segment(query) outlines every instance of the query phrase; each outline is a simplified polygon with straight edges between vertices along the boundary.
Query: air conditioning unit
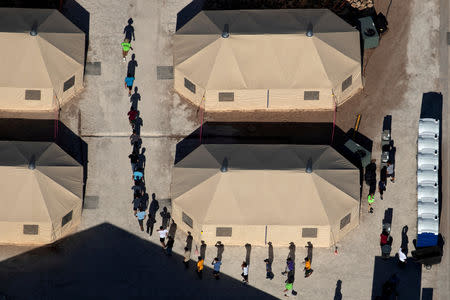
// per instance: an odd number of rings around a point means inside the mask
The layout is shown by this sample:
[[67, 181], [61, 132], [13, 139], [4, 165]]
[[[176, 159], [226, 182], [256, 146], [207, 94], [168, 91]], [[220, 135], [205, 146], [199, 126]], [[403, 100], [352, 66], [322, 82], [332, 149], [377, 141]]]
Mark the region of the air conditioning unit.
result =
[[439, 120], [429, 118], [419, 119], [419, 137], [431, 138], [435, 138], [435, 139], [439, 138]]
[[438, 203], [438, 199], [439, 195], [438, 186], [420, 186], [419, 184], [418, 189], [418, 201], [423, 202], [427, 202]]
[[439, 159], [437, 155], [431, 154], [420, 154], [419, 152], [418, 157], [418, 169], [422, 170], [426, 170], [437, 171], [439, 167]]
[[421, 154], [429, 154], [438, 155], [439, 153], [439, 140], [437, 139], [431, 138], [427, 138], [419, 137], [418, 142], [418, 153]]
[[439, 232], [439, 221], [437, 217], [437, 216], [430, 215], [430, 218], [426, 217], [419, 217], [418, 220], [418, 234], [425, 233], [431, 233], [437, 235]]
[[438, 186], [438, 172], [434, 171], [424, 170], [418, 170], [417, 173], [417, 181], [418, 185], [425, 186]]
[[421, 217], [427, 217], [432, 216], [433, 220], [436, 216], [437, 219], [439, 212], [439, 207], [438, 203], [428, 202], [424, 202], [418, 201], [418, 216]]

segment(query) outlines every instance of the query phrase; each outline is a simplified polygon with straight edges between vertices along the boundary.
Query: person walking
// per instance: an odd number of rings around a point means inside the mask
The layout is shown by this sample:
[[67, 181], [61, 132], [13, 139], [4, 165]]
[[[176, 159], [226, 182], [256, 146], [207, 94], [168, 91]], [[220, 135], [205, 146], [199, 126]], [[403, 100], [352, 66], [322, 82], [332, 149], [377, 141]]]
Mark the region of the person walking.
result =
[[368, 200], [368, 211], [369, 213], [373, 213], [373, 209], [372, 204], [373, 204], [375, 200], [374, 199], [374, 194], [369, 193], [367, 200]]
[[399, 265], [400, 267], [404, 267], [405, 266], [407, 261], [407, 257], [402, 247], [400, 247], [398, 253]]
[[135, 183], [135, 185], [140, 185], [143, 179], [143, 174], [141, 170], [137, 169], [135, 170], [134, 170], [132, 178], [134, 179]]
[[137, 153], [134, 152], [132, 153], [128, 156], [130, 160], [132, 172], [135, 172], [136, 171], [136, 167], [138, 162], [138, 157], [139, 157]]
[[151, 236], [152, 236], [154, 225], [156, 222], [155, 216], [150, 212], [149, 211], [149, 216], [147, 220], [146, 227], [146, 232]]
[[241, 277], [242, 275], [243, 279], [242, 281], [246, 284], [248, 284], [248, 266], [246, 262], [244, 261], [241, 266], [242, 270]]
[[380, 199], [383, 200], [383, 194], [385, 190], [386, 192], [387, 171], [387, 167], [385, 166], [381, 169], [380, 174], [380, 180], [378, 184], [378, 188], [380, 195]]
[[185, 269], [188, 269], [189, 267], [189, 263], [191, 254], [191, 250], [187, 247], [185, 247], [184, 250], [184, 257], [183, 262], [185, 266]]
[[159, 234], [160, 238], [160, 242], [162, 246], [165, 249], [166, 248], [165, 239], [168, 233], [168, 230], [163, 228], [162, 225], [157, 231]]
[[131, 18], [129, 18], [128, 23], [124, 28], [125, 39], [128, 39], [130, 42], [133, 38], [133, 42], [135, 40], [134, 29], [133, 25], [132, 27], [133, 21], [133, 19]]
[[285, 285], [285, 290], [283, 292], [285, 297], [289, 297], [289, 296], [294, 293], [292, 293], [293, 289], [293, 282], [291, 282], [287, 281]]
[[129, 90], [128, 92], [128, 96], [131, 96], [131, 92], [133, 87], [133, 82], [134, 84], [135, 77], [133, 76], [129, 73], [128, 72], [127, 77], [126, 75], [124, 82], [125, 80], [125, 88]]
[[305, 257], [304, 262], [305, 266], [304, 268], [305, 274], [305, 278], [309, 277], [313, 272], [313, 270], [311, 268], [311, 263], [308, 257]]
[[138, 209], [142, 208], [142, 193], [134, 193], [133, 202], [132, 200], [133, 206], [133, 210], [136, 216], [136, 214]]
[[274, 277], [274, 275], [272, 271], [272, 264], [270, 260], [269, 259], [265, 259], [264, 261], [266, 266], [266, 279], [268, 279], [272, 280]]
[[136, 132], [136, 130], [133, 130], [133, 131], [129, 138], [130, 140], [130, 144], [133, 146], [138, 143], [139, 143], [140, 137]]
[[144, 231], [143, 222], [144, 218], [145, 220], [146, 214], [145, 210], [143, 210], [143, 209], [139, 207], [139, 212], [135, 213], [136, 218], [137, 216], [138, 221], [141, 231]]
[[122, 49], [123, 58], [123, 62], [126, 62], [126, 57], [130, 49], [133, 50], [130, 43], [130, 39], [125, 38], [123, 42], [121, 43]]
[[200, 256], [198, 256], [197, 269], [197, 274], [199, 279], [202, 279], [203, 270], [204, 266], [204, 259]]
[[168, 256], [172, 256], [172, 250], [174, 243], [174, 238], [172, 236], [168, 236], [168, 239], [166, 247], [166, 252]]
[[280, 274], [285, 275], [294, 270], [294, 261], [290, 258], [292, 257], [288, 257], [286, 260], [286, 261], [285, 271], [284, 271]]
[[162, 218], [162, 226], [163, 228], [167, 228], [169, 224], [171, 218], [171, 214], [168, 212], [167, 207], [163, 207], [163, 211], [160, 214], [160, 215]]
[[139, 111], [135, 110], [136, 109], [132, 109], [126, 114], [128, 115], [129, 123], [133, 130], [133, 132], [136, 132], [134, 128], [135, 128], [135, 122], [139, 115]]
[[213, 267], [213, 275], [217, 281], [219, 278], [220, 272], [220, 268], [222, 263], [219, 259], [219, 258], [215, 257], [212, 263]]
[[393, 183], [395, 183], [395, 172], [394, 163], [390, 162], [388, 162], [387, 165], [387, 170], [386, 168], [387, 176], [388, 177], [390, 177], [390, 181]]

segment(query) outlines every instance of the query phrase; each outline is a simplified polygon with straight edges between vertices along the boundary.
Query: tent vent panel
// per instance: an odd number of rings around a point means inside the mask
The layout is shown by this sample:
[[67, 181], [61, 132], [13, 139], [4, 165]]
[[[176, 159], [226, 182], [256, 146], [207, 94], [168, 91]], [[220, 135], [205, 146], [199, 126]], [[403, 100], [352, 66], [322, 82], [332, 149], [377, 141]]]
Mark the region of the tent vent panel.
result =
[[341, 219], [340, 224], [340, 229], [342, 230], [346, 225], [350, 223], [351, 219], [351, 213], [350, 213], [345, 216], [345, 217]]
[[75, 76], [72, 76], [71, 78], [64, 82], [63, 92], [67, 91], [69, 89], [74, 86], [75, 82]]
[[25, 100], [41, 100], [41, 91], [39, 90], [25, 90]]
[[62, 225], [61, 225], [62, 227], [72, 220], [73, 211], [70, 211], [69, 213], [65, 215], [62, 219]]
[[352, 85], [352, 75], [350, 76], [345, 80], [342, 83], [342, 92], [344, 91]]
[[38, 235], [39, 229], [39, 225], [23, 225], [23, 234], [30, 235]]
[[302, 237], [305, 238], [317, 238], [317, 228], [302, 228]]
[[234, 101], [234, 92], [220, 92], [219, 95], [219, 102]]
[[184, 86], [193, 93], [195, 94], [196, 92], [196, 88], [195, 84], [194, 84], [186, 78], [184, 78]]
[[182, 213], [182, 221], [187, 225], [192, 228], [193, 228], [193, 222], [192, 217], [191, 219], [188, 215], [183, 212]]
[[304, 100], [319, 100], [319, 91], [304, 91]]
[[219, 237], [231, 237], [232, 235], [232, 227], [217, 227], [216, 230], [216, 236]]

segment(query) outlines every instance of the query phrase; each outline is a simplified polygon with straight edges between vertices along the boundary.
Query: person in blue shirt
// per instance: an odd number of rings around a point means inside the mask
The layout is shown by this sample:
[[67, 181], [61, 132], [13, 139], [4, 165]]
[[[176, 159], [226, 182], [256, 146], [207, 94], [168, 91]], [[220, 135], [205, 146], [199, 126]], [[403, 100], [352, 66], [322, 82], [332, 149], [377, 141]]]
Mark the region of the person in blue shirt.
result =
[[128, 73], [126, 78], [125, 79], [125, 88], [128, 88], [129, 90], [129, 91], [128, 95], [131, 96], [131, 92], [133, 87], [133, 85], [135, 78], [129, 73]]
[[220, 269], [222, 263], [217, 257], [213, 260], [212, 264], [214, 269], [213, 274], [213, 275], [217, 281], [219, 279]]
[[139, 208], [139, 212], [135, 213], [136, 217], [137, 217], [138, 221], [141, 231], [144, 231], [143, 222], [146, 216], [146, 211], [141, 208]]

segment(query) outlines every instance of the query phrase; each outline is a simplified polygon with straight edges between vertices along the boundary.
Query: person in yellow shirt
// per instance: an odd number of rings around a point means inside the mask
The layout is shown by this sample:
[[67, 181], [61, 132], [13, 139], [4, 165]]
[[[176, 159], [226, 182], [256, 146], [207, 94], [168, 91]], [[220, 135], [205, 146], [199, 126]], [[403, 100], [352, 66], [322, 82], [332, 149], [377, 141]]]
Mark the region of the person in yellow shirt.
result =
[[204, 265], [204, 258], [203, 260], [202, 256], [198, 256], [197, 269], [197, 274], [200, 280], [201, 278], [202, 280], [202, 276]]
[[311, 268], [311, 263], [309, 258], [307, 257], [305, 257], [304, 262], [305, 266], [304, 268], [305, 274], [305, 278], [310, 276], [312, 274], [313, 270]]
[[122, 47], [123, 61], [126, 62], [126, 57], [130, 49], [133, 50], [133, 48], [131, 46], [130, 41], [129, 39], [125, 39], [121, 44]]

